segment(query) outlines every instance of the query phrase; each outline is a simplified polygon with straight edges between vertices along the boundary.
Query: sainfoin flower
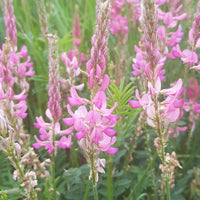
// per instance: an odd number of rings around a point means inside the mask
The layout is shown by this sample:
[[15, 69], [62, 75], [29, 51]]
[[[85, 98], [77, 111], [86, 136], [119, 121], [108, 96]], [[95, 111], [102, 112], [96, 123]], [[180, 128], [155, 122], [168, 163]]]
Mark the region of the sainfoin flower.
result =
[[[98, 172], [104, 172], [103, 167], [105, 167], [105, 160], [99, 158], [100, 152], [105, 152], [111, 155], [117, 154], [118, 149], [112, 146], [116, 140], [116, 130], [112, 129], [116, 124], [119, 118], [119, 116], [112, 114], [113, 111], [117, 105], [117, 103], [114, 104], [112, 108], [108, 109], [107, 106], [107, 98], [105, 92], [110, 82], [108, 77], [109, 76], [105, 75], [101, 85], [98, 90], [95, 96], [90, 100], [85, 99], [80, 97], [76, 92], [75, 88], [71, 88], [71, 96], [73, 97], [68, 97], [69, 106], [67, 106], [68, 112], [71, 116], [71, 117], [63, 119], [63, 122], [68, 126], [70, 131], [74, 130], [76, 138], [79, 142], [80, 147], [82, 148], [89, 163], [91, 162], [90, 156], [93, 155], [94, 161], [93, 165], [95, 173], [95, 177], [96, 183], [98, 180]], [[71, 106], [79, 106], [75, 112], [72, 113]], [[90, 174], [90, 179], [92, 176], [92, 168]]]
[[[57, 146], [58, 146], [63, 149], [69, 148], [71, 147], [73, 143], [71, 140], [71, 135], [68, 134], [72, 133], [73, 129], [61, 130], [60, 128], [60, 124], [61, 123], [57, 122], [54, 124], [51, 122], [53, 122], [53, 118], [51, 114], [49, 109], [46, 110], [46, 115], [48, 119], [49, 119], [51, 123], [50, 123], [45, 122], [42, 116], [36, 118], [37, 122], [33, 124], [39, 131], [40, 134], [39, 139], [35, 134], [36, 144], [35, 142], [32, 146], [36, 149], [43, 147], [47, 150], [48, 154], [51, 154], [54, 149], [55, 151], [56, 147]], [[60, 139], [60, 140], [53, 142], [52, 139], [53, 139], [52, 136], [53, 133], [55, 133], [55, 138], [57, 135], [62, 136]], [[65, 136], [68, 135], [70, 136]]]
[[159, 114], [162, 118], [163, 122], [164, 123], [166, 128], [170, 122], [175, 122], [177, 119], [180, 113], [180, 107], [183, 105], [184, 101], [183, 99], [178, 100], [178, 98], [181, 94], [183, 91], [182, 85], [182, 81], [183, 80], [179, 79], [174, 86], [168, 89], [165, 89], [161, 90], [161, 85], [159, 79], [157, 82], [156, 88], [152, 88], [154, 87], [149, 83], [149, 93], [145, 94], [142, 95], [142, 98], [140, 98], [138, 89], [137, 91], [136, 89], [136, 96], [139, 101], [134, 100], [130, 100], [129, 103], [132, 108], [136, 108], [143, 107], [143, 108], [146, 112], [147, 118], [147, 122], [150, 126], [155, 127], [156, 127], [156, 114], [154, 106], [155, 106], [152, 100], [152, 95], [158, 94], [166, 96], [165, 100], [159, 103], [158, 108], [160, 114]]
[[[110, 146], [115, 143], [116, 139], [115, 135], [116, 131], [112, 129], [116, 124], [119, 117], [115, 115], [112, 114], [112, 112], [116, 106], [118, 104], [114, 104], [114, 105], [111, 109], [107, 109], [106, 102], [106, 96], [104, 91], [99, 91], [94, 98], [92, 102], [91, 101], [92, 106], [91, 110], [87, 110], [86, 106], [83, 105], [78, 108], [74, 113], [71, 111], [70, 105], [67, 106], [68, 110], [68, 111], [72, 117], [73, 118], [64, 118], [63, 120], [66, 125], [74, 127], [74, 128], [76, 132], [75, 137], [76, 135], [77, 140], [81, 141], [82, 140], [89, 140], [85, 143], [87, 143], [87, 148], [83, 150], [87, 151], [86, 152], [91, 150], [92, 146], [92, 143], [94, 143], [96, 148], [100, 151], [104, 151], [109, 154], [114, 155], [117, 151], [117, 149]], [[72, 102], [71, 105], [75, 105]]]

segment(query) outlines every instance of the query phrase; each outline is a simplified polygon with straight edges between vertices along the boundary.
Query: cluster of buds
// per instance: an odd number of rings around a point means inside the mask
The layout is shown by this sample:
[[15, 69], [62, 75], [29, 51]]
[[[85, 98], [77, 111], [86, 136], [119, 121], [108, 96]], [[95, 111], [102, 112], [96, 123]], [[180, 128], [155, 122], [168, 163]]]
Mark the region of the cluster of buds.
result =
[[78, 6], [75, 6], [74, 16], [73, 27], [73, 37], [74, 41], [73, 42], [74, 48], [67, 53], [65, 52], [61, 55], [61, 59], [62, 61], [65, 65], [66, 70], [67, 78], [61, 77], [60, 84], [61, 82], [62, 92], [65, 96], [67, 94], [71, 87], [75, 87], [78, 90], [83, 90], [84, 86], [84, 83], [82, 83], [78, 85], [76, 85], [76, 80], [80, 77], [81, 73], [81, 70], [80, 65], [85, 63], [85, 54], [80, 52], [79, 48], [81, 43], [81, 35], [80, 22], [78, 10]]
[[8, 37], [12, 44], [11, 46], [12, 46], [15, 51], [17, 47], [17, 31], [16, 27], [14, 11], [13, 4], [13, 0], [4, 0], [4, 20], [6, 28], [6, 36]]
[[66, 53], [63, 53], [61, 57], [62, 62], [64, 62], [66, 67], [66, 71], [68, 76], [68, 79], [62, 78], [61, 81], [62, 86], [64, 90], [67, 89], [67, 90], [72, 87], [74, 87], [78, 90], [83, 90], [84, 86], [84, 83], [77, 85], [75, 85], [76, 78], [78, 78], [80, 76], [81, 70], [79, 66], [78, 60], [77, 57], [74, 56], [72, 59], [72, 60], [68, 57]]
[[[168, 153], [166, 153], [165, 158], [164, 157], [166, 165], [160, 164], [160, 166], [159, 167], [162, 173], [162, 178], [165, 179], [161, 182], [163, 183], [164, 181], [168, 181], [171, 188], [173, 188], [175, 186], [174, 181], [175, 183], [174, 175], [174, 171], [175, 167], [180, 167], [178, 168], [182, 169], [182, 167], [179, 163], [177, 159], [176, 154], [175, 152], [172, 152], [171, 155]], [[161, 187], [162, 191], [164, 189], [164, 185], [162, 183]]]
[[110, 8], [111, 8], [110, 1], [107, 1], [103, 3], [101, 1], [97, 1], [97, 5], [96, 11], [97, 9], [96, 16], [96, 22], [97, 26], [96, 26], [94, 34], [92, 37], [92, 42], [91, 57], [88, 61], [86, 65], [86, 69], [89, 76], [88, 81], [88, 85], [91, 90], [97, 87], [106, 69], [107, 46], [108, 34], [109, 36]]

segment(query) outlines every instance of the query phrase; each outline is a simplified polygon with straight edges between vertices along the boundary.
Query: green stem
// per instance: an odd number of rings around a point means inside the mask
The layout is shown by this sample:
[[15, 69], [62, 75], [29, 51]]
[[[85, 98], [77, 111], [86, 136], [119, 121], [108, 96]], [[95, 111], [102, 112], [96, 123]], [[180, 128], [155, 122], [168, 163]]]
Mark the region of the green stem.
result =
[[[98, 200], [98, 194], [97, 189], [97, 185], [95, 181], [96, 180], [92, 180], [93, 187], [94, 197], [95, 200]], [[94, 178], [93, 177], [93, 179], [94, 179]]]
[[167, 177], [166, 183], [167, 193], [167, 200], [171, 200], [170, 189], [169, 181]]
[[127, 171], [129, 162], [130, 162], [130, 157], [133, 152], [134, 152], [136, 145], [136, 134], [133, 134], [132, 141], [131, 139], [130, 147], [127, 154], [126, 153], [125, 160], [123, 166], [123, 170], [126, 171]]
[[109, 154], [108, 159], [108, 165], [107, 180], [107, 198], [108, 200], [112, 200], [113, 199], [113, 195], [111, 194], [113, 194], [112, 189], [112, 158]]
[[56, 200], [56, 189], [55, 174], [55, 153], [53, 150], [51, 160], [52, 163], [51, 168], [51, 177], [50, 182], [51, 180], [51, 186], [53, 189], [52, 199], [55, 199]]
[[90, 184], [90, 180], [88, 178], [88, 180], [85, 191], [84, 200], [87, 200], [89, 195]]
[[[153, 160], [152, 156], [152, 152], [150, 146], [150, 135], [146, 129], [148, 128], [146, 126], [144, 131], [145, 135], [145, 140], [146, 146], [145, 151], [146, 149], [148, 163], [151, 162], [152, 158]], [[151, 194], [154, 196], [154, 200], [157, 200], [157, 191], [155, 181], [155, 176], [154, 169], [151, 165], [150, 172], [152, 180], [152, 186], [154, 193], [155, 194]]]
[[[55, 150], [53, 150], [51, 156], [51, 169], [50, 167], [51, 175], [50, 179], [51, 183], [51, 186], [53, 190], [53, 193], [49, 195], [52, 195], [52, 198], [49, 199], [53, 199], [56, 200], [56, 189], [55, 174]], [[53, 120], [52, 132], [51, 141], [53, 146], [55, 146], [55, 126], [56, 122]]]
[[94, 168], [95, 164], [94, 152], [92, 149], [90, 156], [91, 167], [92, 173], [92, 179], [91, 177], [93, 187], [94, 197], [95, 200], [98, 200], [97, 185], [95, 178], [95, 173], [96, 173]]

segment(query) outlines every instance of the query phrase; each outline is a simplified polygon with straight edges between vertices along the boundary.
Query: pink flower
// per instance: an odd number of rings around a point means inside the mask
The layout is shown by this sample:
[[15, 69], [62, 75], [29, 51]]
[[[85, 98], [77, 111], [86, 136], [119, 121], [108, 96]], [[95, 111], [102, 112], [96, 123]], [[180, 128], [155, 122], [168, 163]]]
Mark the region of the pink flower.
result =
[[57, 140], [57, 145], [61, 147], [63, 149], [70, 148], [72, 146], [73, 142], [71, 142], [71, 136], [72, 135], [68, 136], [68, 139], [66, 136], [62, 136], [62, 137], [58, 142]]
[[176, 43], [180, 43], [182, 39], [182, 37], [184, 34], [182, 31], [181, 33], [182, 29], [181, 25], [180, 24], [176, 32], [171, 33], [171, 37], [169, 39], [167, 43], [167, 45], [171, 47], [175, 46]]
[[[64, 149], [66, 148], [70, 148], [73, 143], [72, 141], [71, 143], [71, 137], [69, 134], [71, 134], [73, 130], [74, 129], [70, 128], [65, 130], [60, 130], [60, 123], [58, 122], [55, 123], [55, 125], [53, 125], [52, 121], [54, 120], [49, 109], [46, 110], [46, 114], [47, 118], [51, 121], [50, 123], [45, 122], [42, 116], [36, 118], [37, 122], [33, 124], [39, 130], [40, 136], [39, 134], [40, 141], [35, 135], [36, 142], [32, 146], [37, 149], [44, 147], [48, 150], [48, 154], [51, 154], [54, 149], [58, 146]], [[54, 141], [52, 141], [52, 134], [56, 135], [55, 136], [56, 139], [58, 135], [59, 136], [63, 136], [57, 141], [55, 141], [55, 146], [53, 145]], [[66, 135], [69, 135], [68, 137], [64, 136]]]
[[185, 65], [187, 63], [191, 66], [193, 66], [193, 64], [198, 62], [198, 57], [196, 53], [191, 51], [187, 49], [186, 48], [183, 52], [182, 51], [183, 55], [181, 59]]
[[84, 104], [85, 104], [89, 101], [87, 99], [83, 98], [80, 97], [76, 91], [77, 90], [73, 87], [71, 87], [70, 91], [71, 95], [72, 96], [67, 98], [70, 105], [73, 106], [78, 106]]
[[200, 72], [200, 64], [197, 65], [192, 67], [194, 69]]
[[[100, 114], [98, 110], [91, 110], [88, 112], [85, 106], [80, 106], [75, 112], [75, 113], [72, 112], [70, 107], [68, 104], [68, 111], [72, 117], [73, 118], [64, 118], [63, 121], [66, 125], [70, 125], [74, 127], [74, 128], [77, 132], [75, 135], [77, 139], [78, 140], [82, 140], [84, 137], [87, 141], [87, 138], [90, 138], [88, 142], [92, 144], [93, 143], [100, 149], [98, 150], [104, 151], [111, 154], [118, 151], [114, 148], [110, 146], [115, 142], [116, 138], [114, 136], [117, 132], [111, 128], [116, 125], [118, 118], [117, 116], [111, 114], [111, 113], [114, 108], [110, 109], [111, 110], [106, 109], [106, 103], [102, 102], [101, 106], [98, 106], [100, 110]], [[106, 102], [106, 99], [102, 100]]]

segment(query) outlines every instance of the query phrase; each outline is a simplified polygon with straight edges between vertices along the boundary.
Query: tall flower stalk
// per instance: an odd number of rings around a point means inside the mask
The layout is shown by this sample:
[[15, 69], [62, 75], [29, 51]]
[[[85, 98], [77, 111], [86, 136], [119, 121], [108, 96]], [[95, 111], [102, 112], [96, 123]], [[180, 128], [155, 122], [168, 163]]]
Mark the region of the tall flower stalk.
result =
[[[107, 98], [105, 92], [110, 83], [109, 77], [104, 74], [106, 67], [107, 43], [109, 32], [110, 5], [110, 1], [108, 0], [103, 3], [102, 1], [98, 0], [96, 6], [96, 26], [94, 34], [92, 38], [92, 43], [91, 56], [89, 60], [86, 65], [88, 76], [88, 85], [90, 89], [91, 94], [89, 99], [81, 98], [76, 91], [75, 87], [72, 87], [70, 91], [72, 96], [68, 98], [69, 105], [67, 106], [69, 114], [73, 117], [63, 119], [65, 124], [74, 128], [76, 132], [75, 136], [79, 142], [80, 146], [84, 152], [86, 158], [90, 168], [90, 174], [89, 178], [92, 182], [93, 186], [95, 199], [98, 199], [97, 188], [98, 177], [98, 173], [105, 173], [104, 168], [106, 163], [105, 159], [101, 159], [100, 156], [101, 152], [105, 152], [111, 155], [113, 155], [117, 152], [117, 148], [110, 147], [115, 143], [116, 139], [115, 135], [116, 131], [112, 129], [116, 124], [119, 117], [112, 114], [113, 111], [117, 104], [116, 102], [111, 109], [107, 109]], [[79, 108], [73, 113], [70, 106], [79, 106]]]
[[[163, 74], [164, 72], [163, 67], [165, 63], [166, 58], [161, 52], [159, 44], [158, 21], [158, 16], [155, 1], [153, 0], [141, 0], [141, 16], [140, 20], [142, 33], [143, 33], [142, 38], [139, 49], [137, 46], [136, 50], [137, 54], [135, 60], [134, 58], [135, 65], [132, 66], [134, 70], [133, 75], [138, 75], [140, 74], [143, 80], [143, 85], [145, 90], [140, 98], [139, 92], [140, 91], [136, 90], [136, 96], [139, 101], [131, 100], [129, 102], [130, 106], [134, 108], [143, 107], [146, 114], [146, 119], [149, 126], [153, 127], [158, 137], [155, 139], [154, 143], [162, 164], [160, 165], [161, 173], [162, 171], [161, 199], [164, 199], [166, 193], [168, 199], [171, 199], [170, 194], [170, 186], [173, 182], [173, 171], [176, 166], [181, 167], [178, 162], [174, 153], [170, 155], [166, 153], [167, 137], [167, 133], [169, 126], [171, 122], [175, 122], [179, 116], [180, 112], [180, 108], [183, 104], [184, 100], [178, 98], [183, 91], [182, 84], [182, 80], [180, 79], [175, 83], [173, 87], [166, 89], [161, 90], [162, 79], [164, 80]], [[160, 99], [161, 95], [164, 100], [162, 102]], [[173, 170], [171, 168], [173, 165]]]
[[33, 145], [34, 148], [38, 149], [44, 146], [47, 150], [51, 160], [51, 171], [50, 178], [51, 186], [50, 191], [52, 191], [53, 198], [56, 199], [56, 194], [55, 171], [55, 158], [57, 151], [58, 146], [63, 149], [70, 148], [73, 143], [71, 141], [71, 135], [65, 136], [71, 133], [73, 129], [61, 130], [59, 121], [61, 116], [62, 112], [60, 105], [61, 96], [60, 95], [60, 84], [59, 80], [60, 76], [58, 54], [57, 37], [51, 34], [47, 34], [48, 47], [49, 63], [49, 89], [48, 94], [49, 96], [48, 107], [46, 111], [46, 115], [50, 122], [50, 123], [45, 122], [42, 116], [36, 118], [38, 123], [34, 123], [34, 126], [39, 129], [40, 135], [40, 140], [36, 135], [35, 137], [36, 141]]
[[6, 34], [7, 38], [0, 51], [0, 126], [0, 148], [7, 156], [14, 168], [13, 179], [19, 181], [21, 187], [24, 191], [23, 192], [27, 199], [33, 200], [37, 199], [38, 184], [37, 179], [39, 177], [44, 177], [48, 176], [46, 172], [46, 167], [49, 163], [47, 159], [41, 164], [37, 155], [29, 145], [30, 143], [30, 135], [25, 133], [23, 125], [23, 119], [27, 117], [27, 102], [26, 104], [27, 93], [29, 89], [29, 83], [27, 82], [27, 78], [33, 76], [35, 72], [32, 69], [33, 63], [30, 62], [27, 49], [24, 45], [18, 53], [17, 48], [17, 40], [16, 36], [17, 32], [15, 22], [14, 9], [12, 4], [12, 0], [4, 0], [4, 19], [6, 27]]
[[46, 12], [44, 0], [36, 0], [37, 10], [39, 18], [40, 28], [42, 35], [45, 39], [47, 39], [48, 29], [48, 24], [46, 14]]

